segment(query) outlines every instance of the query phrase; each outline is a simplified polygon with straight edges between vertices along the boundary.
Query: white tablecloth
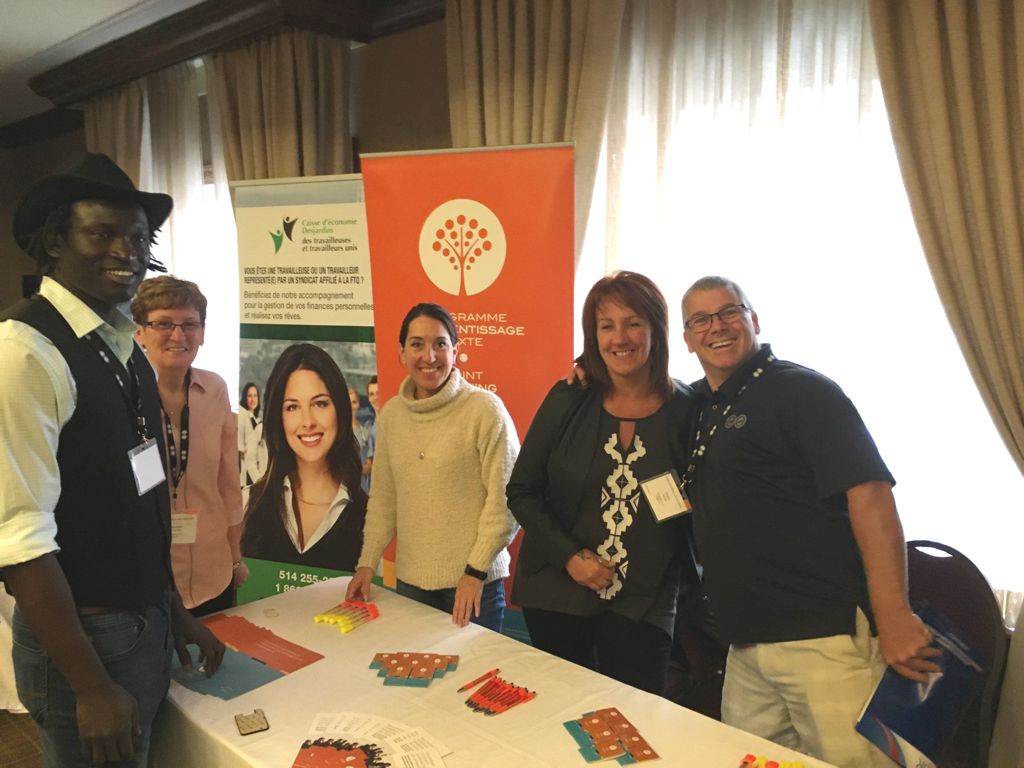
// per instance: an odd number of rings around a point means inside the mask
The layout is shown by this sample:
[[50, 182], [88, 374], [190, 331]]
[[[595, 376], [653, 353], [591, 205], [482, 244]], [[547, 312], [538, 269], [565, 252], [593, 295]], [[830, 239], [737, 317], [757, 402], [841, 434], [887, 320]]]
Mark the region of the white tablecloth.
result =
[[[655, 765], [735, 768], [748, 751], [777, 760], [800, 760], [809, 768], [826, 765], [687, 710], [668, 701], [617, 682], [475, 625], [462, 629], [452, 626], [449, 616], [377, 587], [372, 596], [382, 616], [345, 635], [332, 626], [313, 623], [312, 616], [342, 601], [347, 579], [334, 579], [231, 610], [287, 639], [324, 655], [324, 659], [228, 702], [191, 691], [174, 682], [161, 715], [152, 757], [156, 766], [257, 766], [290, 767], [317, 713], [349, 711], [370, 713], [426, 729], [455, 752], [444, 758], [447, 768], [518, 768], [528, 766], [586, 766], [562, 723], [589, 711], [611, 706], [619, 708], [664, 759]], [[459, 668], [423, 688], [386, 686], [368, 666], [375, 652], [398, 651], [459, 654]], [[484, 716], [468, 709], [456, 688], [497, 666], [503, 679], [538, 692], [536, 699], [497, 716]], [[237, 733], [233, 715], [263, 708], [271, 727], [268, 731], [243, 737]]]

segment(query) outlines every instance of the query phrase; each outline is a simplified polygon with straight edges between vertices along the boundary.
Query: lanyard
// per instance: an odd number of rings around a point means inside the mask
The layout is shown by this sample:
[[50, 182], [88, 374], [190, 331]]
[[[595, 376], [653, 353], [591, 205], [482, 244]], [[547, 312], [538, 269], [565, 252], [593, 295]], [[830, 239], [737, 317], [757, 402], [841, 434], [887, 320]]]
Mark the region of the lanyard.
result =
[[736, 403], [752, 384], [762, 376], [766, 368], [778, 359], [770, 352], [766, 357], [763, 364], [752, 371], [748, 379], [738, 390], [730, 403], [722, 409], [717, 420], [710, 424], [705, 432], [705, 419], [706, 405], [702, 407], [698, 419], [693, 448], [688, 466], [684, 476], [683, 483], [686, 487], [692, 486], [695, 476], [698, 461], [705, 456], [720, 425], [728, 420], [731, 411]]
[[115, 379], [128, 410], [134, 419], [138, 440], [142, 443], [150, 439], [142, 404], [141, 385], [131, 357], [129, 359], [126, 367], [122, 365], [104, 341], [97, 334], [89, 333], [84, 337], [95, 350], [111, 372]]
[[188, 457], [189, 427], [189, 406], [188, 401], [191, 378], [191, 370], [185, 375], [185, 402], [181, 414], [180, 443], [180, 451], [174, 440], [173, 427], [171, 420], [166, 411], [161, 407], [163, 418], [167, 447], [168, 459], [171, 469], [171, 476], [174, 498], [176, 499], [178, 486], [187, 469]]

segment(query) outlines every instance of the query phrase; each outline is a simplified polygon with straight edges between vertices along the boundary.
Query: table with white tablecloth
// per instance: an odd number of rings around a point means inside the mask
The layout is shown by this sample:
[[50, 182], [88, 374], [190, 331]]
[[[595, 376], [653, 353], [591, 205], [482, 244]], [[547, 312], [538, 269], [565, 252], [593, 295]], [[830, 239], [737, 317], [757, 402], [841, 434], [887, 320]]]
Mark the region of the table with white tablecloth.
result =
[[[460, 629], [452, 625], [450, 616], [378, 587], [371, 596], [381, 616], [344, 635], [334, 626], [314, 623], [313, 616], [343, 601], [347, 578], [329, 580], [229, 610], [325, 658], [243, 695], [227, 701], [194, 692], [173, 682], [158, 724], [152, 759], [161, 768], [188, 766], [262, 766], [287, 768], [293, 761], [317, 714], [347, 711], [371, 713], [426, 730], [453, 751], [444, 760], [446, 768], [506, 768], [532, 766], [587, 766], [562, 723], [603, 707], [618, 707], [663, 758], [651, 765], [735, 768], [748, 752], [778, 760], [801, 760], [807, 768], [827, 765], [545, 653], [475, 625]], [[369, 665], [375, 653], [401, 651], [459, 655], [458, 669], [424, 687], [385, 686]], [[456, 693], [460, 686], [497, 666], [503, 679], [538, 692], [535, 699], [494, 717], [471, 711], [464, 703], [468, 693]], [[271, 727], [265, 732], [240, 736], [233, 715], [251, 712], [262, 708]]]

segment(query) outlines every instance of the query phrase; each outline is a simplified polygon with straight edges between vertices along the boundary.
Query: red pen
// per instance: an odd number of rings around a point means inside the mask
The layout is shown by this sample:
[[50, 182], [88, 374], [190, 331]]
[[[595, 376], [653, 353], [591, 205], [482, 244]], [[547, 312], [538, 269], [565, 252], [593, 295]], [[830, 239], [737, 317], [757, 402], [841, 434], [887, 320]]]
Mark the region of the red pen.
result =
[[513, 707], [530, 700], [535, 697], [536, 694], [524, 688], [517, 687], [499, 702], [496, 702], [495, 706], [492, 711], [486, 714], [494, 715], [502, 713]]
[[488, 681], [473, 694], [470, 698], [476, 701], [481, 701], [498, 694], [499, 691], [502, 690], [505, 684], [501, 678], [495, 677]]
[[491, 681], [496, 683], [493, 687], [488, 684], [480, 690], [484, 692], [481, 697], [481, 705], [485, 713], [492, 712], [495, 707], [497, 702], [507, 695], [514, 686], [501, 678], [496, 677]]
[[486, 704], [489, 698], [500, 690], [503, 684], [500, 678], [495, 677], [489, 680], [479, 689], [472, 694], [466, 701], [467, 706], [477, 711], [486, 710]]
[[487, 672], [478, 678], [469, 683], [466, 684], [459, 688], [457, 692], [461, 693], [475, 687], [481, 683], [497, 674], [501, 669], [496, 668]]
[[739, 768], [752, 768], [756, 765], [757, 759], [756, 755], [751, 754], [747, 754], [743, 759], [740, 764]]

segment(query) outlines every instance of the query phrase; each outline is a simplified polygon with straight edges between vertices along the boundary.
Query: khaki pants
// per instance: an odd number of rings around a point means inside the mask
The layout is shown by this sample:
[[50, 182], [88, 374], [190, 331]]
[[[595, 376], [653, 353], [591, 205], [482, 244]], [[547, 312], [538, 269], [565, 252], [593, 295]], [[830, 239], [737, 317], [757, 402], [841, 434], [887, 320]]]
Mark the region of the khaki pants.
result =
[[853, 729], [856, 721], [885, 669], [876, 638], [872, 637], [866, 616], [858, 609], [856, 635], [841, 635], [798, 641], [733, 646], [728, 655], [722, 705], [723, 722], [843, 768], [892, 768], [892, 762]]

